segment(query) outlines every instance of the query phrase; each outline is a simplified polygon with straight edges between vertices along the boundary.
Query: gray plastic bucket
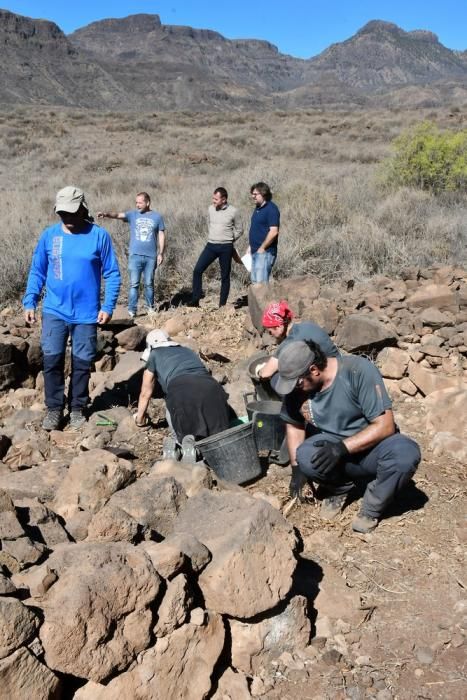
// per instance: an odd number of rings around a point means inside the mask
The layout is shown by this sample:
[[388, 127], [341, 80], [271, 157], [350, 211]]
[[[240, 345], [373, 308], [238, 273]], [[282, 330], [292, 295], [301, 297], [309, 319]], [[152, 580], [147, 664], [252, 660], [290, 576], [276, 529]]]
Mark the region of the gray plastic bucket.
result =
[[285, 436], [285, 427], [280, 415], [282, 404], [280, 401], [268, 401], [254, 401], [247, 404], [246, 409], [249, 417], [252, 421], [253, 425], [253, 433], [258, 451], [266, 450], [269, 451], [279, 451], [284, 440]]
[[277, 394], [272, 387], [269, 380], [260, 380], [256, 377], [255, 372], [257, 365], [265, 363], [270, 357], [268, 354], [263, 353], [256, 356], [250, 361], [248, 367], [248, 374], [254, 386], [257, 398], [260, 400], [273, 400], [280, 401], [282, 397]]
[[261, 467], [253, 434], [252, 422], [233, 427], [197, 442], [196, 446], [199, 450], [204, 460], [215, 473], [222, 479], [238, 484], [242, 484], [255, 478], [261, 474]]

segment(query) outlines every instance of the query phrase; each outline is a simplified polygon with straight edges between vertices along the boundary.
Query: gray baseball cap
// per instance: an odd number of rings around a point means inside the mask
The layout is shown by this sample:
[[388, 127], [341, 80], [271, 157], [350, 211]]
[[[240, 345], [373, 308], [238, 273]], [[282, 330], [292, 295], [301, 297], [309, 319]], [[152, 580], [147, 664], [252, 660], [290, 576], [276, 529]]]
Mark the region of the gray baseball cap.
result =
[[72, 186], [66, 186], [57, 193], [55, 204], [55, 212], [61, 212], [76, 213], [78, 210], [81, 204], [88, 210], [89, 210], [88, 206], [86, 202], [84, 192], [79, 188]]
[[286, 345], [280, 352], [278, 358], [278, 378], [275, 382], [274, 390], [280, 394], [285, 395], [291, 393], [296, 386], [298, 379], [306, 373], [308, 369], [315, 361], [315, 354], [304, 341], [294, 341]]

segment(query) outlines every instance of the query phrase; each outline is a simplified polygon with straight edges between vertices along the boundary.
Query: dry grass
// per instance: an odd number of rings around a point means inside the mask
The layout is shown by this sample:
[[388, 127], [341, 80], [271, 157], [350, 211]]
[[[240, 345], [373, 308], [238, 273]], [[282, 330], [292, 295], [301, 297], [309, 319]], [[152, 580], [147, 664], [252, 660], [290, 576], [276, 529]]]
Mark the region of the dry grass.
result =
[[[2, 258], [0, 264], [0, 303], [18, 299], [23, 289], [32, 251], [41, 229], [54, 220], [53, 205], [55, 192], [67, 183], [84, 187], [93, 212], [103, 208], [122, 210], [133, 207], [135, 193], [143, 189], [151, 192], [154, 207], [164, 215], [169, 235], [168, 258], [158, 274], [159, 296], [166, 297], [190, 285], [191, 271], [206, 239], [206, 211], [213, 188], [222, 184], [229, 190], [231, 202], [241, 209], [247, 230], [251, 211], [249, 184], [260, 179], [269, 182], [281, 211], [282, 221], [279, 255], [275, 271], [277, 277], [300, 273], [315, 273], [328, 280], [342, 275], [359, 280], [379, 271], [393, 276], [406, 266], [466, 261], [467, 209], [465, 198], [441, 198], [412, 190], [386, 191], [378, 180], [378, 165], [389, 152], [391, 141], [407, 126], [428, 117], [442, 126], [466, 127], [463, 112], [375, 112], [335, 113], [315, 112], [256, 114], [233, 114], [149, 113], [135, 120], [134, 115], [97, 113], [75, 110], [18, 108], [0, 113], [0, 204], [2, 208]], [[118, 222], [105, 222], [116, 244], [122, 270], [126, 271], [127, 226]], [[248, 277], [236, 266], [234, 273], [234, 292], [243, 290]], [[215, 265], [206, 275], [206, 283], [218, 285]], [[246, 235], [239, 248], [247, 247]]]

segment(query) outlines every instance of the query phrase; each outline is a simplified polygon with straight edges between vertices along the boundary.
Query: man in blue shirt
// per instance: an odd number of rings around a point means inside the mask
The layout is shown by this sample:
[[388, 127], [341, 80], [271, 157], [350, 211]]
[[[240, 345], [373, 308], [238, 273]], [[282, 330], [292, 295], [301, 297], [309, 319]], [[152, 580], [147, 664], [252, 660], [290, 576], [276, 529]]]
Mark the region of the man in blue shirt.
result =
[[147, 192], [141, 192], [136, 195], [135, 205], [137, 209], [124, 212], [98, 212], [97, 217], [119, 219], [130, 223], [129, 268], [130, 285], [128, 297], [128, 312], [130, 317], [134, 317], [137, 312], [138, 292], [141, 278], [143, 275], [145, 302], [147, 311], [153, 310], [154, 300], [154, 277], [156, 266], [162, 264], [165, 244], [165, 226], [162, 216], [157, 212], [152, 210], [150, 197]]
[[268, 185], [262, 181], [251, 186], [250, 191], [255, 204], [255, 208], [252, 214], [249, 235], [249, 248], [247, 252], [250, 252], [252, 257], [251, 280], [252, 284], [268, 283], [272, 268], [277, 256], [277, 246], [280, 224], [280, 213], [278, 208], [271, 200], [273, 196]]
[[[44, 386], [47, 411], [42, 427], [47, 430], [57, 429], [62, 425], [65, 401], [64, 390], [64, 366], [67, 338], [71, 337], [72, 363], [68, 400], [71, 427], [79, 429], [85, 422], [83, 411], [88, 401], [88, 387], [90, 368], [96, 352], [97, 324], [105, 324], [110, 320], [116, 303], [120, 287], [120, 273], [109, 233], [94, 223], [90, 215], [83, 191], [77, 187], [67, 186], [56, 194], [55, 211], [62, 221], [45, 229], [40, 238], [34, 252], [23, 303], [26, 322], [33, 324], [36, 320], [35, 308], [45, 285], [45, 294], [42, 310], [42, 327], [41, 344], [44, 357]], [[105, 280], [105, 295], [102, 305], [100, 299], [102, 276]]]

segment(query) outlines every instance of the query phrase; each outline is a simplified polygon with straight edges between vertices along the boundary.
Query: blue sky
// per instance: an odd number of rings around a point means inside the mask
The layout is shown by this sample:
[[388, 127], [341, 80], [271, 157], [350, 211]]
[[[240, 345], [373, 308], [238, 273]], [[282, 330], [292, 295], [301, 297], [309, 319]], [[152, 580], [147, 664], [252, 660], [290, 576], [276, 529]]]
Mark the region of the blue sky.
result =
[[467, 0], [354, 0], [273, 0], [258, 2], [243, 0], [232, 0], [225, 2], [202, 0], [85, 0], [75, 3], [59, 0], [46, 1], [38, 0], [0, 0], [0, 7], [27, 16], [52, 20], [68, 33], [93, 21], [111, 17], [123, 17], [130, 14], [142, 13], [159, 14], [163, 23], [184, 25], [215, 30], [229, 38], [255, 38], [267, 40], [276, 45], [282, 52], [305, 58], [316, 55], [333, 43], [347, 39], [372, 18], [394, 22], [405, 30], [426, 29], [436, 33], [443, 44], [452, 49], [467, 50]]

